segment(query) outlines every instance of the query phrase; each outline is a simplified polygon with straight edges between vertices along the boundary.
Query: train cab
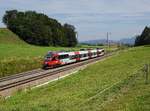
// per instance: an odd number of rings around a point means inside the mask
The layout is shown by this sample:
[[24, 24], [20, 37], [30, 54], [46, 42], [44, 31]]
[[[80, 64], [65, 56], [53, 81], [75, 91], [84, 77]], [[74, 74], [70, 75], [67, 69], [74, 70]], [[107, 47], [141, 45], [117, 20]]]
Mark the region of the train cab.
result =
[[43, 69], [48, 68], [52, 68], [60, 64], [60, 62], [58, 58], [58, 54], [54, 52], [48, 52], [44, 59], [43, 68]]

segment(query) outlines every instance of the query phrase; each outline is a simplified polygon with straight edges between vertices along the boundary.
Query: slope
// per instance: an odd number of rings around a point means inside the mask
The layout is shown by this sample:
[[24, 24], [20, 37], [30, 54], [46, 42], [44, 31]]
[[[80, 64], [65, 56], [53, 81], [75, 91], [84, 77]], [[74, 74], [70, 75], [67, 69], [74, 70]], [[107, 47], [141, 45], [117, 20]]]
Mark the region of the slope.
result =
[[15, 34], [6, 28], [0, 28], [0, 44], [21, 44], [28, 45], [23, 41]]

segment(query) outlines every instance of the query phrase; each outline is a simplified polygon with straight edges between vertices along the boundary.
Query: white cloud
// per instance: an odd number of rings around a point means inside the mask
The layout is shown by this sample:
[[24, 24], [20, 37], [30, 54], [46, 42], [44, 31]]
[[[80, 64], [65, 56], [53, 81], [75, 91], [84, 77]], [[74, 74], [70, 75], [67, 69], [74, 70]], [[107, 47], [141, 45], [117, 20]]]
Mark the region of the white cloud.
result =
[[[0, 0], [0, 18], [2, 18], [3, 13], [4, 15], [5, 10], [15, 9], [22, 10], [35, 10], [39, 12], [45, 13], [51, 17], [53, 17], [64, 23], [66, 22], [75, 25], [78, 31], [80, 36], [80, 40], [97, 38], [98, 37], [105, 37], [105, 34], [107, 31], [112, 32], [112, 38], [114, 39], [118, 39], [122, 37], [128, 37], [133, 36], [140, 33], [144, 26], [149, 24], [150, 14], [150, 0], [32, 0], [28, 1], [22, 0]], [[0, 26], [4, 26], [1, 23]]]

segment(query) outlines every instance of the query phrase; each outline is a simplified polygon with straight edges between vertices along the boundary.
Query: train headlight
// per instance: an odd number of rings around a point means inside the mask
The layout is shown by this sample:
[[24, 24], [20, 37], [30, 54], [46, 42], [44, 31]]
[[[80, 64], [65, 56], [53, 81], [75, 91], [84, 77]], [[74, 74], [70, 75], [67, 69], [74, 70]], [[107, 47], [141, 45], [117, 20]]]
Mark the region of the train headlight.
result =
[[48, 64], [48, 62], [43, 63], [46, 64]]

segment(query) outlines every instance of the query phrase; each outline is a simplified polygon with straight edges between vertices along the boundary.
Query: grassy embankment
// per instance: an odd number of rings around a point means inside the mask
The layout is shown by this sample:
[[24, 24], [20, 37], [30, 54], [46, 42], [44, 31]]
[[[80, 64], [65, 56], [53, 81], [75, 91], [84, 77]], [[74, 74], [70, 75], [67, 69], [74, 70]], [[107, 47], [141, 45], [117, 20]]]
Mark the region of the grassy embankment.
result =
[[21, 40], [20, 38], [13, 33], [7, 29], [0, 29], [0, 77], [6, 76], [12, 74], [13, 74], [21, 72], [38, 68], [40, 68], [42, 63], [43, 58], [46, 53], [51, 50], [51, 51], [64, 50], [79, 50], [80, 48], [89, 47], [87, 46], [82, 46], [73, 48], [55, 47], [41, 47], [30, 45]]
[[103, 61], [97, 63], [93, 65], [87, 67], [86, 69], [82, 70], [75, 74], [66, 78], [50, 83], [49, 85], [24, 92], [19, 92], [14, 96], [7, 99], [8, 100], [2, 99], [0, 101], [0, 110], [5, 111], [17, 110], [20, 111], [78, 111], [115, 111], [119, 110], [120, 111], [124, 110], [129, 111], [150, 111], [150, 84], [144, 84], [144, 79], [143, 72], [139, 71], [145, 63], [150, 63], [150, 47], [138, 47], [134, 48], [128, 50], [119, 52], [118, 54], [111, 57]]

